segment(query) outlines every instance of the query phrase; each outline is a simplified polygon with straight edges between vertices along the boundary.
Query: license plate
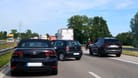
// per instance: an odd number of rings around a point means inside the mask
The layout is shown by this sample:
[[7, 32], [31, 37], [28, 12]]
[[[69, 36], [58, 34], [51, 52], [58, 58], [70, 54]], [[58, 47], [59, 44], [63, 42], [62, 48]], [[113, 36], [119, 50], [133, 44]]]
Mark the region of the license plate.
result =
[[30, 67], [41, 67], [42, 65], [42, 63], [27, 63], [27, 66]]
[[116, 45], [111, 45], [110, 47], [114, 48], [118, 48], [118, 46]]
[[79, 55], [81, 53], [74, 53], [74, 55]]

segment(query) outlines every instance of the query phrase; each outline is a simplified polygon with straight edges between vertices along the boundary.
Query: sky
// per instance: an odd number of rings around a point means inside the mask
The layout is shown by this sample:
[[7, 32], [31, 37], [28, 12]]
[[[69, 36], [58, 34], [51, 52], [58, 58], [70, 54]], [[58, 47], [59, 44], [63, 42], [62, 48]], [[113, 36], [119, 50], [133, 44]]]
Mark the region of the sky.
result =
[[138, 0], [0, 0], [0, 31], [5, 31], [10, 32], [11, 29], [17, 29], [17, 31], [24, 32], [26, 32], [27, 29], [31, 29], [32, 31], [40, 34], [44, 34], [48, 33], [51, 35], [55, 35], [58, 29], [63, 28], [67, 28], [68, 21], [67, 21], [71, 16], [76, 15], [85, 15], [89, 17], [102, 16], [107, 22], [109, 30], [113, 36], [115, 36], [120, 33], [125, 32], [131, 31], [130, 24], [131, 19], [135, 17], [134, 16], [138, 11], [138, 4], [137, 6]]

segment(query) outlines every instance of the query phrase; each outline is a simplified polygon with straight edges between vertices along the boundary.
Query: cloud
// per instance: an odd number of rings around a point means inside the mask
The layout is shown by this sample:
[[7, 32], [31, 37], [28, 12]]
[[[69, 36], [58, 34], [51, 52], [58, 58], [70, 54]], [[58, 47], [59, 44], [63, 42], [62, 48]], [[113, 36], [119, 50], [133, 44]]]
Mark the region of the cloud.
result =
[[133, 6], [134, 3], [133, 0], [125, 0], [121, 2], [116, 5], [116, 8], [119, 9], [125, 9], [130, 7]]

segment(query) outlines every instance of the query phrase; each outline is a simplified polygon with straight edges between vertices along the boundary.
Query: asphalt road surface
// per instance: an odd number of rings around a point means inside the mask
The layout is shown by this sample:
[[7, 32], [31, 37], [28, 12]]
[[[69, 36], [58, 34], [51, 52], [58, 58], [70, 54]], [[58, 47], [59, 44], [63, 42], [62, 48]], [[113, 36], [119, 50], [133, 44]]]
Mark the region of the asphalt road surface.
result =
[[51, 75], [44, 73], [34, 73], [24, 74], [21, 76], [11, 76], [9, 70], [10, 70], [9, 67], [5, 68], [0, 74], [1, 75], [0, 78], [2, 77], [5, 78], [138, 78], [138, 58], [129, 56], [122, 55], [121, 57], [117, 57], [110, 55], [112, 56], [104, 57], [90, 56], [87, 51], [84, 51], [84, 55], [83, 55], [81, 60], [77, 61], [73, 59], [68, 59], [65, 61], [59, 61], [59, 67], [58, 65], [59, 70], [58, 75]]

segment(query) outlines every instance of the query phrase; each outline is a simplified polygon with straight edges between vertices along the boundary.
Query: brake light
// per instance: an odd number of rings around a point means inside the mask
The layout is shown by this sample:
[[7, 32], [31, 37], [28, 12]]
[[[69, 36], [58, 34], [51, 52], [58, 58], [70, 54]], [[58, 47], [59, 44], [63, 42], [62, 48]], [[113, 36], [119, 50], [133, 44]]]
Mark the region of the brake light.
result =
[[51, 66], [52, 68], [57, 69], [57, 66]]
[[11, 66], [11, 69], [15, 69], [17, 67], [15, 66]]
[[106, 47], [105, 48], [109, 46], [109, 44], [108, 43], [104, 43], [104, 46], [102, 47]]
[[53, 51], [48, 51], [50, 50], [46, 51], [45, 52], [45, 56], [56, 56], [56, 53]]
[[70, 50], [68, 45], [67, 47], [66, 45], [66, 51], [69, 51]]
[[15, 51], [13, 54], [13, 56], [22, 57], [23, 55], [23, 51]]

